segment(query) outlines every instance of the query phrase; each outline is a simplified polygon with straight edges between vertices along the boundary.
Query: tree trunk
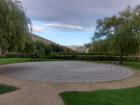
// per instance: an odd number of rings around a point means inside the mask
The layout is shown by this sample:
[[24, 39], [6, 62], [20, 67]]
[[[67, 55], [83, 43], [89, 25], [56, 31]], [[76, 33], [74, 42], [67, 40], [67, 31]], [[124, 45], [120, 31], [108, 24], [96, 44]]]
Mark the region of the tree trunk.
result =
[[121, 51], [120, 54], [120, 64], [124, 63], [123, 62], [123, 51]]

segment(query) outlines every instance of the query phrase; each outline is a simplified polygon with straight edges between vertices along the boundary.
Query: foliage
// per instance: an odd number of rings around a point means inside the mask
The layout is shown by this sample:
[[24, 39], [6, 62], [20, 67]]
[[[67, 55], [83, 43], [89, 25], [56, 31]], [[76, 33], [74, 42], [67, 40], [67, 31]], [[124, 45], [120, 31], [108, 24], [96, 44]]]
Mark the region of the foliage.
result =
[[26, 41], [25, 44], [24, 49], [24, 53], [26, 53], [30, 55], [35, 51], [35, 47], [32, 40], [30, 41]]
[[87, 43], [84, 45], [86, 48], [90, 48], [91, 47], [91, 43]]
[[21, 53], [5, 53], [7, 54], [0, 55], [0, 58], [30, 58], [30, 55], [29, 54]]
[[[113, 54], [114, 53], [115, 54], [113, 51], [111, 46], [110, 45], [112, 44], [110, 40], [98, 40], [100, 41], [96, 41], [92, 44], [94, 45], [90, 47], [88, 51], [88, 53], [93, 53], [93, 50], [95, 54], [95, 52], [99, 53], [103, 52], [107, 54], [112, 53]], [[117, 53], [116, 52], [116, 54], [117, 54]]]
[[67, 47], [56, 44], [50, 44], [51, 52], [73, 52], [73, 50]]
[[28, 34], [29, 29], [28, 25], [30, 24], [30, 20], [29, 19], [25, 14], [24, 10], [20, 1], [14, 0], [0, 0], [0, 20], [3, 20], [1, 21], [0, 22], [0, 47], [3, 52], [10, 51], [18, 51], [19, 48], [23, 47], [24, 39], [23, 41], [24, 37]]
[[34, 54], [32, 53], [37, 53], [39, 57], [44, 56], [48, 55], [51, 52], [68, 52], [72, 51], [72, 50], [64, 46], [62, 46], [55, 44], [47, 45], [42, 41], [39, 40], [35, 41], [34, 42], [30, 36], [31, 23], [30, 19], [26, 16], [24, 9], [21, 2], [17, 0], [0, 0], [0, 20], [3, 20], [1, 21], [0, 22], [0, 50], [2, 50], [2, 53], [12, 52], [17, 53], [24, 53], [30, 55]]
[[[119, 61], [120, 56], [119, 58], [119, 56], [115, 54], [114, 55], [107, 53], [109, 54], [101, 53], [52, 53], [48, 56], [46, 57], [50, 59], [55, 59], [70, 60], [78, 60], [93, 61]], [[126, 61], [140, 61], [140, 57], [139, 56], [135, 57], [137, 56], [123, 56], [123, 60]]]
[[42, 42], [38, 40], [39, 41], [35, 41], [34, 43], [35, 49], [35, 53], [40, 57], [41, 56], [45, 56], [45, 44]]
[[72, 50], [66, 47], [58, 45], [59, 44], [48, 44], [48, 45], [41, 41], [41, 40], [38, 40], [34, 41], [27, 41], [25, 44], [24, 53], [26, 53], [30, 55], [33, 54], [37, 54], [39, 58], [40, 57], [44, 57], [50, 55], [51, 52], [72, 52]]
[[140, 6], [137, 6], [133, 9], [130, 8], [132, 7], [129, 7], [126, 9], [120, 12], [118, 15], [110, 17], [106, 17], [103, 19], [101, 19], [97, 20], [97, 25], [95, 34], [92, 41], [93, 45], [90, 49], [90, 51], [94, 51], [103, 52], [101, 51], [110, 52], [115, 52], [120, 54], [120, 60], [122, 63], [122, 59], [123, 55], [130, 55], [134, 54], [138, 52], [140, 48]]
[[116, 56], [117, 54], [112, 53], [100, 52], [88, 53], [84, 53], [70, 52], [52, 52], [52, 54], [65, 55], [105, 55]]

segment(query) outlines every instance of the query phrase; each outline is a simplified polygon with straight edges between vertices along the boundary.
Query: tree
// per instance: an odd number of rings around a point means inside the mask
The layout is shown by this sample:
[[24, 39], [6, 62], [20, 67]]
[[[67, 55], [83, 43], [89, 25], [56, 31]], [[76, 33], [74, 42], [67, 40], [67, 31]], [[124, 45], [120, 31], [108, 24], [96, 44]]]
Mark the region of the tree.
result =
[[36, 41], [34, 41], [35, 50], [35, 54], [36, 52], [38, 56], [41, 57], [45, 56], [45, 45], [42, 41], [38, 40]]
[[45, 48], [45, 56], [49, 55], [51, 52], [51, 47], [48, 45], [46, 45]]
[[23, 46], [24, 41], [24, 37], [28, 35], [28, 32], [30, 28], [28, 27], [31, 23], [29, 18], [27, 17], [20, 1], [16, 0], [0, 0], [0, 21], [1, 19], [0, 24], [0, 47], [2, 50], [3, 51], [16, 51], [21, 47]]
[[135, 6], [137, 7], [133, 9], [132, 10], [130, 6], [128, 8], [123, 11], [121, 11], [118, 15], [110, 17], [107, 17], [103, 19], [99, 19], [97, 22], [97, 25], [95, 35], [93, 38], [93, 43], [97, 41], [104, 40], [110, 40], [112, 44], [110, 44], [110, 48], [111, 47], [117, 52], [119, 52], [120, 56], [120, 62], [121, 64], [123, 59], [123, 55], [128, 55], [136, 53], [139, 50], [140, 46], [140, 6]]
[[26, 42], [24, 48], [24, 53], [25, 53], [30, 55], [34, 53], [35, 49], [35, 47], [32, 41], [30, 42]]
[[94, 51], [94, 53], [103, 54], [107, 54], [107, 55], [113, 52], [112, 51], [110, 44], [111, 44], [109, 40], [97, 40], [99, 41], [95, 41], [91, 46], [88, 51], [89, 53], [93, 53]]
[[92, 44], [91, 43], [87, 43], [83, 45], [87, 48], [90, 48]]

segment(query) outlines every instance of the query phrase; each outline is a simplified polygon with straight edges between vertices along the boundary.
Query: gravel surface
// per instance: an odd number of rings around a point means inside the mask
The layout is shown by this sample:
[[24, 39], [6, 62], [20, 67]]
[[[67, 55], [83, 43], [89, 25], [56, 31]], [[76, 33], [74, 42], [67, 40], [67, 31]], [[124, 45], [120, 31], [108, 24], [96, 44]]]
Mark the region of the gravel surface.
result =
[[115, 65], [107, 64], [101, 64], [90, 62], [69, 61], [64, 61], [60, 62], [56, 61], [57, 62], [43, 62], [25, 63], [15, 64], [4, 66], [0, 72], [5, 75], [13, 77], [19, 79], [29, 80], [38, 81], [46, 81], [55, 82], [74, 83], [90, 83], [111, 81], [115, 80], [119, 80], [127, 78], [133, 75], [133, 71], [132, 71], [128, 68]]

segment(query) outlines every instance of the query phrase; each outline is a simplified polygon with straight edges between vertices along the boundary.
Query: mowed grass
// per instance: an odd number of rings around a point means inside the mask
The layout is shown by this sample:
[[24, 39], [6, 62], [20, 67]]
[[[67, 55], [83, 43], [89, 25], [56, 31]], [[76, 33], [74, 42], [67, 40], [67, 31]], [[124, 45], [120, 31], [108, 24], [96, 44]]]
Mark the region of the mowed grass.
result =
[[17, 88], [12, 86], [4, 85], [0, 84], [0, 94], [2, 94], [10, 92], [17, 90]]
[[[140, 62], [123, 62], [122, 66], [125, 66], [130, 67], [135, 69], [133, 70], [140, 70]], [[95, 63], [101, 63], [112, 64], [112, 62], [110, 61], [98, 61]]]
[[65, 103], [65, 105], [140, 105], [140, 87], [136, 87], [138, 88], [125, 89], [111, 90], [103, 90], [92, 92], [65, 92], [60, 94], [63, 99]]
[[29, 58], [0, 58], [0, 65], [8, 64], [19, 63], [26, 62], [30, 62], [32, 60]]
[[123, 65], [126, 66], [133, 68], [136, 70], [140, 70], [140, 62], [124, 62]]
[[[65, 105], [140, 105], [140, 87], [136, 87], [136, 88], [123, 89], [107, 90], [101, 90], [89, 92], [64, 92], [60, 94], [60, 95], [64, 101], [65, 103]], [[131, 67], [137, 70], [140, 70], [140, 62], [124, 62], [124, 64], [122, 65], [126, 66]], [[108, 63], [110, 62], [105, 62]]]

